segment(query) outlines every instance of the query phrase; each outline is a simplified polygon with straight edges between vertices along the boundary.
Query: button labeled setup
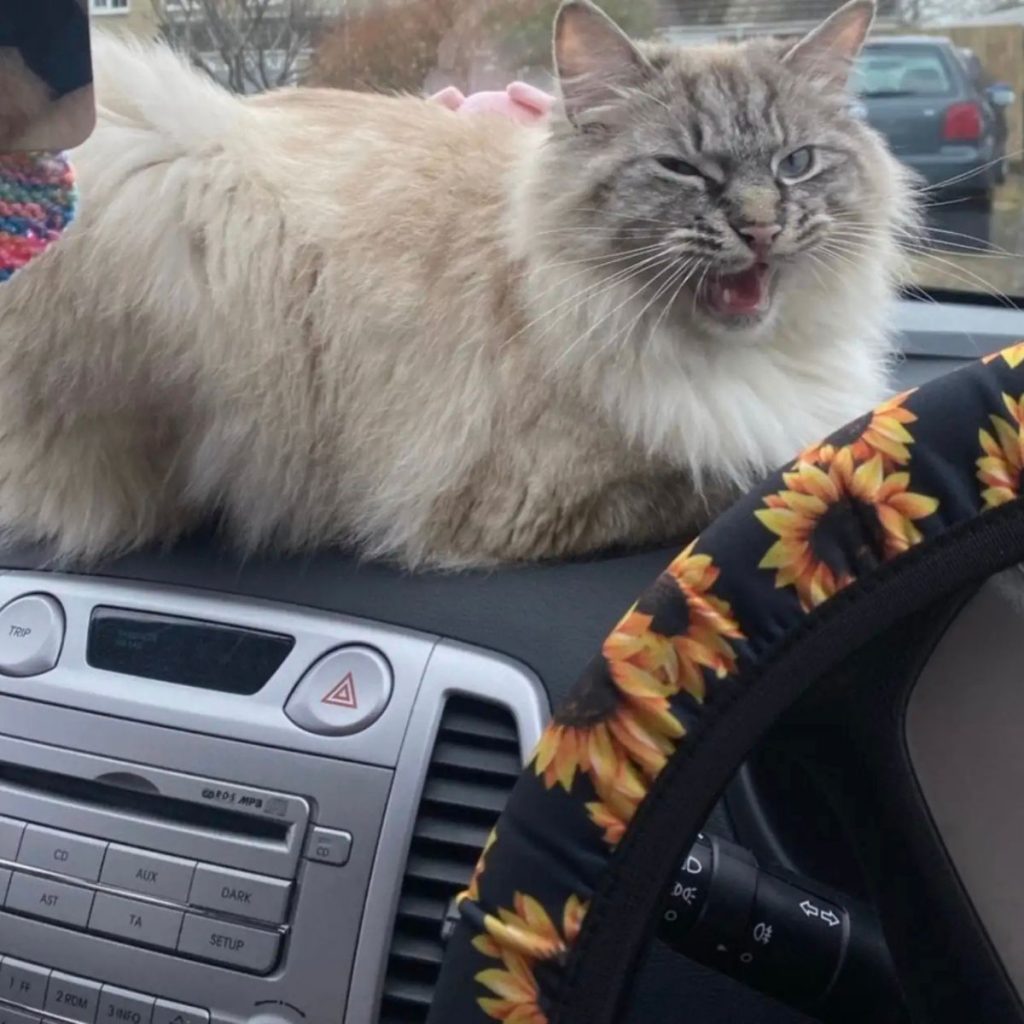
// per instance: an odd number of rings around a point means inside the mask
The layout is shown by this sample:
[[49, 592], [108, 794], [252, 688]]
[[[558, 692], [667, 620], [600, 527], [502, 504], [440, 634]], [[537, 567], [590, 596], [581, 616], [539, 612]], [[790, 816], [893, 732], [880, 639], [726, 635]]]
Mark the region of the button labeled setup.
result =
[[44, 1011], [55, 1015], [85, 1024], [93, 1024], [96, 1016], [101, 987], [99, 983], [54, 971], [50, 977]]
[[158, 999], [153, 1012], [152, 1024], [209, 1024], [209, 1013], [205, 1010], [166, 1000]]
[[155, 1002], [155, 998], [104, 984], [101, 991], [96, 1024], [151, 1024]]
[[352, 837], [350, 833], [316, 826], [311, 829], [307, 844], [306, 857], [311, 860], [331, 865], [342, 866], [348, 863], [351, 851]]
[[89, 920], [89, 930], [136, 943], [172, 950], [176, 947], [183, 916], [183, 912], [104, 893], [98, 893]]
[[162, 855], [111, 844], [104, 861], [100, 881], [112, 887], [131, 890], [150, 896], [182, 903], [186, 902], [196, 865], [194, 861]]
[[322, 658], [309, 669], [293, 691], [285, 707], [285, 712], [293, 722], [308, 731], [325, 735], [346, 735], [361, 731], [378, 719], [391, 699], [393, 684], [391, 668], [381, 654], [374, 649], [362, 646], [352, 646], [333, 651]]
[[179, 952], [205, 960], [261, 974], [269, 972], [277, 960], [280, 937], [277, 933], [262, 931], [257, 929], [193, 915], [186, 915], [178, 945]]
[[63, 644], [65, 629], [65, 619], [62, 607], [52, 596], [41, 594], [34, 594], [14, 599], [0, 611], [0, 674], [17, 677], [26, 677], [41, 674], [50, 670], [56, 665]]
[[285, 920], [291, 887], [289, 882], [264, 876], [260, 876], [200, 863], [196, 870], [189, 899], [191, 905], [205, 909], [227, 913], [270, 923], [280, 923]]
[[0, 997], [31, 1008], [42, 1010], [51, 970], [37, 965], [5, 957], [0, 964]]
[[62, 883], [24, 874], [15, 873], [11, 881], [5, 904], [6, 909], [27, 915], [77, 927], [85, 927], [92, 904], [93, 895], [91, 891]]
[[18, 863], [92, 882], [98, 881], [107, 844], [97, 840], [31, 825], [26, 828], [18, 856]]
[[25, 828], [25, 823], [5, 817], [0, 817], [0, 859], [12, 861], [16, 858]]

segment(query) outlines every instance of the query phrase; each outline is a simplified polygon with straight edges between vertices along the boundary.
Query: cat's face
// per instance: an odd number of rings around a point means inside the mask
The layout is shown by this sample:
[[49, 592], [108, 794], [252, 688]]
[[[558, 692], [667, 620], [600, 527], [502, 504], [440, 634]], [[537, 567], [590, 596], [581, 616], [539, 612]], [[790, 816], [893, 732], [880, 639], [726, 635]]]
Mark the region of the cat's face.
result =
[[891, 230], [906, 199], [895, 162], [872, 131], [850, 115], [844, 80], [870, 22], [871, 5], [859, 0], [798, 46], [763, 41], [737, 46], [637, 50], [588, 4], [573, 3], [564, 8], [556, 43], [566, 114], [551, 143], [564, 169], [562, 215], [581, 227], [579, 242], [596, 265], [607, 253], [603, 271], [635, 285], [639, 298], [650, 303], [650, 310], [685, 318], [711, 338], [763, 340], [795, 291], [842, 271], [850, 260], [870, 258], [871, 232]]

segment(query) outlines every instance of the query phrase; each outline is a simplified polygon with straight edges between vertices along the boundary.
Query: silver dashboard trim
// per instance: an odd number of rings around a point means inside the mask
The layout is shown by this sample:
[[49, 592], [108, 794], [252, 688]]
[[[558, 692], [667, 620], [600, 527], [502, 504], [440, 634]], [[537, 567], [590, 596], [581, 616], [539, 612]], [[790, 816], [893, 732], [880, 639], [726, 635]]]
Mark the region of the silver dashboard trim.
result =
[[380, 1003], [402, 881], [426, 775], [445, 704], [451, 696], [462, 694], [503, 705], [512, 713], [519, 731], [521, 756], [525, 766], [551, 713], [548, 695], [537, 677], [516, 661], [448, 640], [438, 643], [427, 666], [399, 758], [384, 819], [360, 929], [345, 1024], [377, 1024]]

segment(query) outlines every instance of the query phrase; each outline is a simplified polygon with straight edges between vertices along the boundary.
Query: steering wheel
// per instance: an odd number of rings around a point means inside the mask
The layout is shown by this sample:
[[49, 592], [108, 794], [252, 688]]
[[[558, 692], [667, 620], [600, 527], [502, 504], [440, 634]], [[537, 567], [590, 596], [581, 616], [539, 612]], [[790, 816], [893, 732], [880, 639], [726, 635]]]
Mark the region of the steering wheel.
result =
[[543, 735], [464, 892], [429, 1019], [430, 1024], [611, 1024], [621, 1018], [637, 968], [659, 922], [668, 887], [718, 796], [768, 730], [807, 692], [842, 692], [850, 770], [876, 838], [861, 851], [913, 1022], [1022, 1022], [1021, 1002], [971, 904], [894, 738], [908, 681], [965, 595], [993, 574], [1024, 559], [1024, 506], [1020, 494], [1024, 447], [1024, 347], [1024, 342], [973, 366], [896, 397], [801, 456], [725, 513], [679, 556], [621, 619]]

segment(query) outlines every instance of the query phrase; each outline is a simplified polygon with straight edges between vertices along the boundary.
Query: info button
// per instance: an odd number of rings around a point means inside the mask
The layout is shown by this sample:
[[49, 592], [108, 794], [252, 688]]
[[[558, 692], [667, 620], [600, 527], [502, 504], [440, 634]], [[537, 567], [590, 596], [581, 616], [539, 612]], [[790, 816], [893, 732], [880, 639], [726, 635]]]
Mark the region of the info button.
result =
[[378, 651], [362, 646], [351, 646], [330, 652], [311, 667], [293, 691], [285, 707], [285, 712], [294, 723], [308, 731], [325, 735], [346, 735], [361, 731], [378, 719], [385, 709], [391, 697], [393, 685], [391, 667]]

